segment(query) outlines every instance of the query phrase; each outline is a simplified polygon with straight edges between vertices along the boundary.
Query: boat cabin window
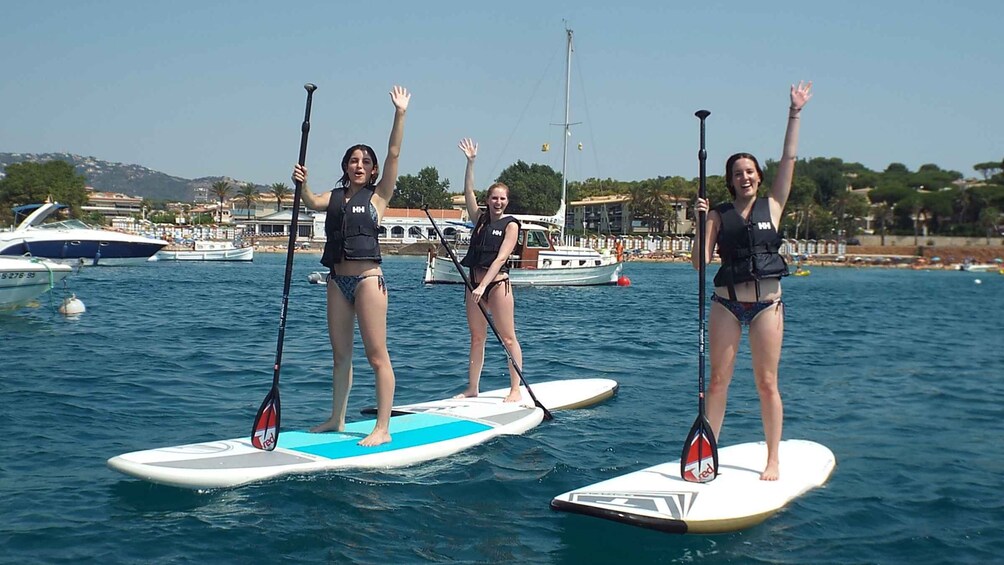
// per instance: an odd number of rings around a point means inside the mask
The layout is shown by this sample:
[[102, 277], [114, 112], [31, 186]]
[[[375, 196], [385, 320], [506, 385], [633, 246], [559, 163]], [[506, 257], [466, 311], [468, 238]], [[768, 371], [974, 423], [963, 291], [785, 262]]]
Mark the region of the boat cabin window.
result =
[[538, 230], [526, 231], [526, 247], [531, 248], [549, 248], [550, 246], [546, 234], [542, 231]]

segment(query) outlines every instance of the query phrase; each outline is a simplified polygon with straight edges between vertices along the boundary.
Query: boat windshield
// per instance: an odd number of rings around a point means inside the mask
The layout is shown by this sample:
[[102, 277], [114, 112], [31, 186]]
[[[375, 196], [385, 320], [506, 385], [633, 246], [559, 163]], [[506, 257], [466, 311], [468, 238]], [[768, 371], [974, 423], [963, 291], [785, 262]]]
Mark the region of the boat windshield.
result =
[[76, 219], [69, 219], [60, 221], [36, 226], [39, 229], [96, 229], [81, 221]]
[[546, 235], [543, 231], [537, 230], [527, 231], [527, 240], [526, 247], [531, 248], [549, 248], [550, 246]]

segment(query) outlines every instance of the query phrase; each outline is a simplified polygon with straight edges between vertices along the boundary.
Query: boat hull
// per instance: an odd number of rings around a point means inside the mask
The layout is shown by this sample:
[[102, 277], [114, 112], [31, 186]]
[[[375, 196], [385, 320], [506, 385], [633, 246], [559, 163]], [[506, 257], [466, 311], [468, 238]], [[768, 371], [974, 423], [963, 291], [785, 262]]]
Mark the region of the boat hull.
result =
[[22, 306], [33, 300], [51, 289], [69, 275], [73, 271], [70, 266], [53, 262], [26, 258], [10, 257], [0, 257], [0, 309], [10, 309]]
[[186, 250], [182, 251], [162, 250], [157, 252], [153, 259], [160, 261], [253, 261], [254, 251], [252, 247], [241, 248], [222, 250], [214, 250], [196, 251]]
[[[554, 266], [543, 268], [510, 268], [509, 275], [512, 286], [583, 286], [616, 285], [622, 273], [623, 263], [614, 261], [598, 265], [576, 266]], [[432, 255], [427, 261], [426, 271], [424, 280], [425, 284], [463, 284], [464, 280], [450, 259]]]
[[83, 239], [79, 236], [71, 237], [49, 239], [23, 238], [16, 241], [0, 242], [0, 255], [22, 255], [27, 254], [68, 264], [84, 263], [90, 265], [117, 266], [143, 264], [168, 243], [158, 240], [138, 240]]

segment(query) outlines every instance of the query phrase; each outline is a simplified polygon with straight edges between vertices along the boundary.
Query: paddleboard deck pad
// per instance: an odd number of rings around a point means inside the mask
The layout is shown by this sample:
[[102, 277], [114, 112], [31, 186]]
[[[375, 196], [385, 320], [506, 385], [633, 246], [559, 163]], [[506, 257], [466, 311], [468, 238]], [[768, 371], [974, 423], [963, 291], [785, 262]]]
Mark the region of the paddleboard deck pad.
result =
[[[587, 379], [572, 379], [531, 383], [531, 389], [537, 400], [550, 411], [554, 411], [587, 408], [600, 403], [614, 396], [619, 388], [616, 380], [601, 378], [589, 378]], [[480, 393], [478, 397], [459, 399], [451, 399], [429, 403], [408, 404], [392, 407], [395, 414], [421, 410], [432, 405], [451, 402], [494, 405], [500, 403], [508, 396], [510, 388], [503, 388]], [[521, 386], [521, 404], [532, 406], [533, 401], [525, 386]], [[361, 410], [362, 414], [376, 414], [376, 407], [368, 407]]]
[[661, 464], [590, 485], [557, 496], [551, 502], [551, 509], [591, 516], [670, 533], [690, 533], [711, 534], [738, 531], [758, 524], [777, 512], [793, 499], [825, 483], [835, 467], [835, 457], [831, 450], [821, 444], [804, 440], [785, 440], [780, 443], [780, 479], [776, 481], [763, 481], [758, 478], [766, 462], [766, 444], [762, 442], [738, 444], [719, 449], [719, 476], [709, 483], [685, 482], [680, 476], [680, 460]]
[[487, 441], [498, 436], [521, 434], [541, 423], [543, 410], [514, 403], [450, 401], [428, 402], [390, 420], [391, 442], [372, 447], [359, 446], [358, 442], [372, 431], [375, 420], [347, 423], [344, 432], [313, 433], [302, 431], [284, 431], [279, 434], [277, 446], [273, 451], [263, 451], [252, 446], [249, 437], [132, 452], [110, 458], [107, 463], [111, 469], [151, 482], [186, 488], [205, 489], [232, 487], [289, 474], [305, 474], [341, 469], [382, 468], [404, 466], [444, 457]]

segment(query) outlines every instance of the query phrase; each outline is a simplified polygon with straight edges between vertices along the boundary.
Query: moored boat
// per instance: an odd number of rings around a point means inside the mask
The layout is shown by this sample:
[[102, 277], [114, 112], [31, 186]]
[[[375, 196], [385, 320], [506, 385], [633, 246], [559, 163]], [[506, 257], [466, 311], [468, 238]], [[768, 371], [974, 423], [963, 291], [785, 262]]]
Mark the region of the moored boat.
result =
[[94, 265], [121, 265], [142, 264], [161, 249], [168, 245], [167, 241], [132, 234], [93, 227], [77, 219], [70, 219], [49, 223], [42, 222], [67, 205], [47, 201], [42, 204], [25, 205], [14, 208], [15, 216], [27, 213], [26, 218], [11, 231], [0, 232], [0, 255], [22, 256], [27, 255], [69, 263], [84, 263]]
[[[509, 277], [512, 284], [518, 286], [584, 286], [617, 284], [623, 268], [623, 256], [606, 250], [602, 252], [588, 247], [556, 245], [552, 242], [546, 225], [527, 221], [521, 216], [515, 216], [521, 220], [521, 228], [516, 251], [509, 259]], [[424, 279], [425, 284], [463, 284], [463, 279], [450, 258], [430, 251], [427, 260]]]
[[[572, 46], [572, 30], [567, 30], [566, 60], [565, 109], [563, 156], [561, 176], [562, 184], [559, 209], [553, 217], [514, 215], [521, 223], [521, 227], [516, 251], [509, 259], [509, 276], [511, 284], [519, 286], [570, 286], [611, 285], [619, 283], [623, 267], [623, 254], [619, 251], [613, 255], [609, 250], [600, 251], [588, 247], [555, 244], [564, 240], [567, 181], [566, 166], [570, 123], [569, 116], [570, 74]], [[429, 252], [424, 279], [425, 284], [446, 283], [463, 283], [462, 277], [447, 255]]]
[[153, 259], [159, 261], [253, 261], [254, 249], [250, 246], [238, 247], [229, 241], [195, 241], [191, 248], [181, 249], [164, 249], [157, 252]]
[[42, 259], [25, 257], [10, 257], [0, 256], [0, 309], [13, 309], [24, 305], [53, 288], [72, 272], [72, 266]]

